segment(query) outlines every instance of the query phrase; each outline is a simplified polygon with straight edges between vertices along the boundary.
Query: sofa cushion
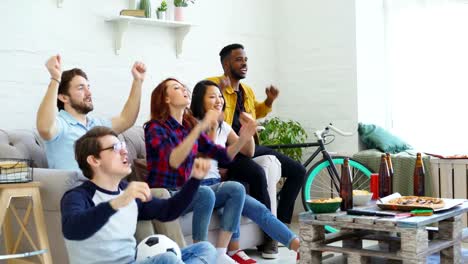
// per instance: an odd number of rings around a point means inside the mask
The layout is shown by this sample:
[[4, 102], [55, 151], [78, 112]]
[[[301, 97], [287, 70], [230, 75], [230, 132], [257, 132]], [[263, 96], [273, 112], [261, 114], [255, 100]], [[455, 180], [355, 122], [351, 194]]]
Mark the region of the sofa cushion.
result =
[[373, 124], [367, 124], [359, 123], [358, 132], [359, 132], [360, 140], [365, 144], [368, 149], [372, 149], [376, 148], [383, 152], [393, 153], [392, 154], [411, 149], [410, 145], [398, 137], [381, 127]]
[[[192, 226], [193, 212], [191, 212], [179, 217], [179, 219], [182, 231], [182, 232], [185, 236], [192, 236], [193, 232], [192, 231]], [[219, 210], [214, 210], [213, 215], [212, 215], [208, 229], [208, 231], [214, 231], [220, 228], [221, 227], [220, 222]], [[242, 216], [241, 219], [240, 224], [243, 225], [248, 224], [253, 222], [253, 221], [246, 217]]]
[[129, 160], [140, 159], [145, 159], [146, 155], [146, 150], [143, 127], [139, 126], [134, 126], [132, 127], [121, 134], [127, 145], [128, 154]]
[[44, 149], [44, 145], [38, 134], [30, 130], [0, 130], [0, 158], [16, 158], [29, 159], [33, 162], [32, 166], [42, 168], [48, 168], [47, 161]]
[[[69, 189], [81, 183], [78, 179], [83, 176], [77, 172], [73, 171], [59, 170], [53, 169], [35, 168], [33, 171], [33, 180], [41, 183], [40, 189], [40, 193], [43, 205], [43, 209], [46, 211], [60, 211], [60, 205], [61, 199], [64, 193]], [[22, 201], [17, 200], [19, 201], [15, 203], [18, 208], [26, 208], [27, 204]]]

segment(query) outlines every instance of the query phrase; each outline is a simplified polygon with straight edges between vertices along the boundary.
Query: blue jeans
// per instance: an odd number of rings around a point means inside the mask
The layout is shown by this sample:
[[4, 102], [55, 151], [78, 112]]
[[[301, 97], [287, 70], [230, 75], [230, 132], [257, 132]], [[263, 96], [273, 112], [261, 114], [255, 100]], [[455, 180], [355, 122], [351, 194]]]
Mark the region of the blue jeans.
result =
[[208, 242], [200, 242], [181, 249], [182, 256], [182, 260], [180, 260], [171, 252], [167, 252], [142, 261], [136, 262], [133, 264], [184, 264], [182, 263], [190, 264], [208, 264], [215, 263], [217, 254], [216, 249]]
[[243, 185], [237, 182], [226, 181], [228, 182], [217, 183], [209, 186], [200, 186], [192, 202], [182, 214], [186, 214], [193, 211], [192, 228], [192, 238], [196, 241], [206, 241], [208, 238], [208, 228], [213, 211], [213, 209], [223, 208], [222, 212], [219, 211], [221, 219], [221, 229], [232, 233], [239, 229], [241, 213], [243, 208], [245, 197], [245, 189]]
[[[285, 245], [290, 249], [290, 244], [293, 239], [297, 237], [287, 226], [276, 218], [267, 207], [249, 195], [245, 195], [245, 200], [244, 207], [241, 215], [245, 216], [253, 221], [266, 233], [272, 238], [277, 241]], [[239, 228], [233, 235], [231, 240], [235, 241], [239, 240], [240, 235]]]

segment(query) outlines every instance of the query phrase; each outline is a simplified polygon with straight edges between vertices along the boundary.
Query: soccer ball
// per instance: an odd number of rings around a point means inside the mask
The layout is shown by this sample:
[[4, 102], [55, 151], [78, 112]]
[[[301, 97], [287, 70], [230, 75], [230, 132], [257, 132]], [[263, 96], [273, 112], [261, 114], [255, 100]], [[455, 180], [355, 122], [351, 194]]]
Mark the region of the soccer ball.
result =
[[171, 252], [176, 255], [178, 259], [181, 259], [181, 251], [178, 245], [171, 239], [164, 235], [156, 234], [158, 235], [151, 235], [144, 239], [138, 244], [137, 249], [137, 255], [136, 260], [141, 261], [154, 256], [167, 252]]

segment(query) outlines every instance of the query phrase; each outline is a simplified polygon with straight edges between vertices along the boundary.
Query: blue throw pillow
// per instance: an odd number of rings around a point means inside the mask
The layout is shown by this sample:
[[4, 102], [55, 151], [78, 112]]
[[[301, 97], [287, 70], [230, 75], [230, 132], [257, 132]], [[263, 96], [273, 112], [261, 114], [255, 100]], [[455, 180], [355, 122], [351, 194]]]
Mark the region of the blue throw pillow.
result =
[[379, 126], [372, 124], [367, 124], [359, 123], [358, 132], [359, 132], [360, 140], [365, 144], [368, 149], [378, 149], [383, 152], [393, 153], [392, 154], [407, 150], [412, 148], [410, 145], [398, 137], [392, 134], [383, 128]]

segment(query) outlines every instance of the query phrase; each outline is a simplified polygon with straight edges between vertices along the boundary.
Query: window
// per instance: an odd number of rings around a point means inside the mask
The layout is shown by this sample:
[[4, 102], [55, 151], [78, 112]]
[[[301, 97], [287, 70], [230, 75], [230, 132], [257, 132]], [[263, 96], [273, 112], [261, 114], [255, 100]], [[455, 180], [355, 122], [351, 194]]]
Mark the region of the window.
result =
[[389, 89], [392, 93], [392, 111], [393, 131], [419, 150], [427, 152], [446, 154], [468, 154], [468, 148], [468, 6], [467, 1], [443, 0], [387, 0], [385, 4], [386, 38], [385, 42], [387, 54]]

